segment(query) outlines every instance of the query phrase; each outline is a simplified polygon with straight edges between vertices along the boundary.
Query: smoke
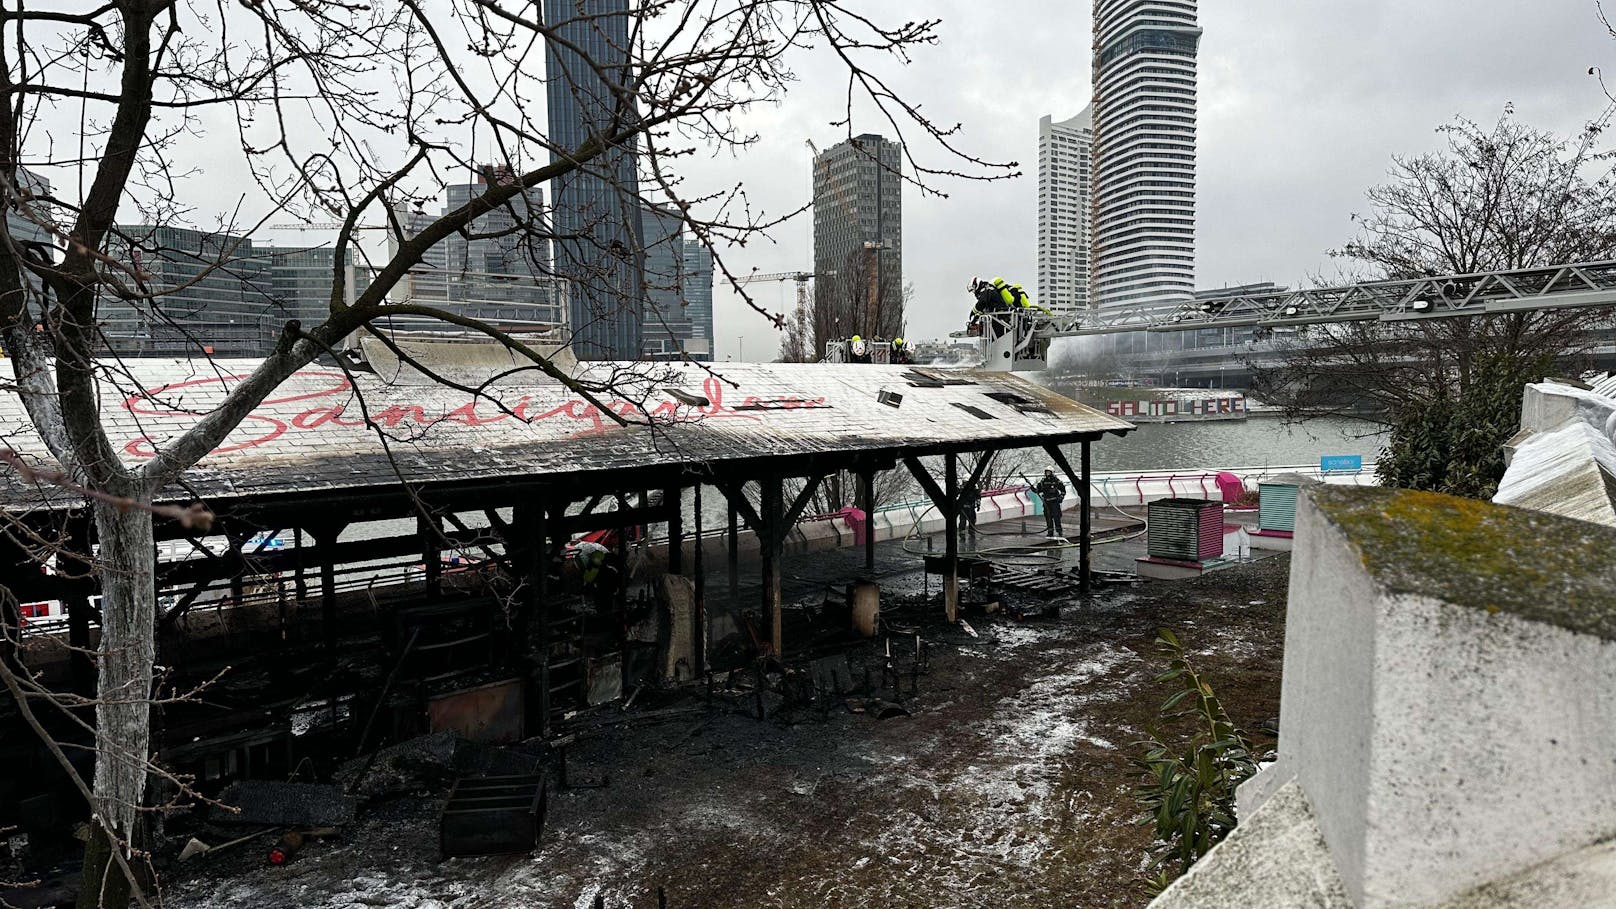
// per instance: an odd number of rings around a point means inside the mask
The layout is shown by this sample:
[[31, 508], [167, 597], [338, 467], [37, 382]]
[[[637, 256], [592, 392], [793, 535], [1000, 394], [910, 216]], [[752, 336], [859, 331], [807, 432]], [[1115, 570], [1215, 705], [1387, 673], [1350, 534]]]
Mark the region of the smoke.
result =
[[1091, 372], [1100, 361], [1109, 359], [1108, 344], [1104, 336], [1079, 336], [1052, 339], [1047, 358], [1047, 371], [1052, 373], [1077, 375]]

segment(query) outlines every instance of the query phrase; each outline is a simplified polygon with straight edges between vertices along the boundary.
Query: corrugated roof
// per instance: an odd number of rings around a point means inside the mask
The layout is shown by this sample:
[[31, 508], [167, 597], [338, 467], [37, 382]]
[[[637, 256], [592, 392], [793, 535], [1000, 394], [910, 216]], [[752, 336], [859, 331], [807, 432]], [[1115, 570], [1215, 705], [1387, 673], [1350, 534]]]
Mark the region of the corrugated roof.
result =
[[[350, 378], [337, 368], [312, 366], [294, 375], [184, 478], [191, 493], [174, 492], [174, 497], [223, 497], [397, 484], [387, 450], [405, 479], [416, 483], [550, 476], [695, 462], [719, 463], [764, 457], [975, 446], [986, 448], [1013, 438], [1035, 443], [1129, 431], [1132, 425], [1009, 374], [854, 364], [721, 364], [710, 373], [693, 364], [626, 364], [590, 363], [584, 378], [619, 377], [620, 395], [606, 400], [610, 408], [637, 422], [623, 428], [577, 394], [530, 371], [498, 381], [481, 400], [467, 392], [403, 378], [394, 383], [364, 372]], [[103, 421], [124, 463], [137, 465], [215, 408], [235, 381], [251, 372], [258, 360], [131, 360], [108, 366], [102, 388]], [[0, 391], [0, 443], [43, 463], [47, 454], [13, 390]], [[0, 484], [0, 501], [9, 507], [37, 504], [45, 491], [26, 487], [13, 474]], [[897, 408], [878, 400], [884, 390], [903, 395]]]

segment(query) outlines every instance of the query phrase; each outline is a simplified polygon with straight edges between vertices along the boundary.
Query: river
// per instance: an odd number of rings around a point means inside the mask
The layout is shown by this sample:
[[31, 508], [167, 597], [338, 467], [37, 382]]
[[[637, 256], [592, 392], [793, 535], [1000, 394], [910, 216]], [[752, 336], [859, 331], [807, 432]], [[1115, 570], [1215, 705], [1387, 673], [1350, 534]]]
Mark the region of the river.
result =
[[1092, 447], [1093, 469], [1097, 472], [1317, 464], [1322, 455], [1362, 455], [1366, 464], [1375, 460], [1386, 436], [1370, 423], [1342, 418], [1321, 418], [1294, 424], [1269, 416], [1236, 421], [1195, 421], [1166, 424], [1143, 424], [1123, 438], [1109, 436]]

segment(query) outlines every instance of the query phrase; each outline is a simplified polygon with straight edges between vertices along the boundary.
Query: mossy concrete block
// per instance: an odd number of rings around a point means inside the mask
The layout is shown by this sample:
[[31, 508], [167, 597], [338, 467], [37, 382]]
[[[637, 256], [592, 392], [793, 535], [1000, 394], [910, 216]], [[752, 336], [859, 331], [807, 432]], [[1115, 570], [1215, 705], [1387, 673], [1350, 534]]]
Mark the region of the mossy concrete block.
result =
[[1281, 763], [1294, 768], [1349, 895], [1362, 908], [1435, 904], [1616, 833], [1616, 691], [1608, 684], [1616, 669], [1616, 530], [1579, 521], [1449, 496], [1379, 489], [1322, 487], [1307, 491], [1299, 512], [1288, 616], [1282, 699]]
[[1355, 552], [1363, 570], [1386, 593], [1418, 595], [1491, 613], [1504, 612], [1581, 633], [1616, 641], [1616, 530], [1554, 515], [1432, 493], [1399, 490], [1325, 486], [1307, 491], [1306, 499], [1325, 524]]

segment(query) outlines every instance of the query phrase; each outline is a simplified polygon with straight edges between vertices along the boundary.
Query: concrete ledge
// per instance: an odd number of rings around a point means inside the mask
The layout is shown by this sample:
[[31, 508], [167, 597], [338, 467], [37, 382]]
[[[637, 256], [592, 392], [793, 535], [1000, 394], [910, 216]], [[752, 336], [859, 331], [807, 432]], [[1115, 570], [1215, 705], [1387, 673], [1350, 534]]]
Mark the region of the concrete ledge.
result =
[[1149, 909], [1294, 909], [1301, 906], [1322, 909], [1353, 909], [1320, 831], [1315, 814], [1301, 786], [1293, 781], [1281, 786], [1260, 810], [1240, 824], [1230, 835], [1151, 903]]
[[1236, 816], [1239, 821], [1252, 817], [1277, 791], [1296, 777], [1296, 769], [1291, 762], [1277, 760], [1265, 767], [1238, 787], [1236, 793]]
[[1290, 532], [1266, 530], [1253, 530], [1248, 532], [1249, 544], [1252, 548], [1274, 551], [1289, 552], [1294, 549], [1294, 534]]
[[1239, 563], [1234, 559], [1220, 558], [1197, 562], [1171, 560], [1148, 556], [1136, 559], [1136, 572], [1139, 577], [1163, 580], [1179, 580], [1198, 577], [1206, 573], [1231, 567]]

